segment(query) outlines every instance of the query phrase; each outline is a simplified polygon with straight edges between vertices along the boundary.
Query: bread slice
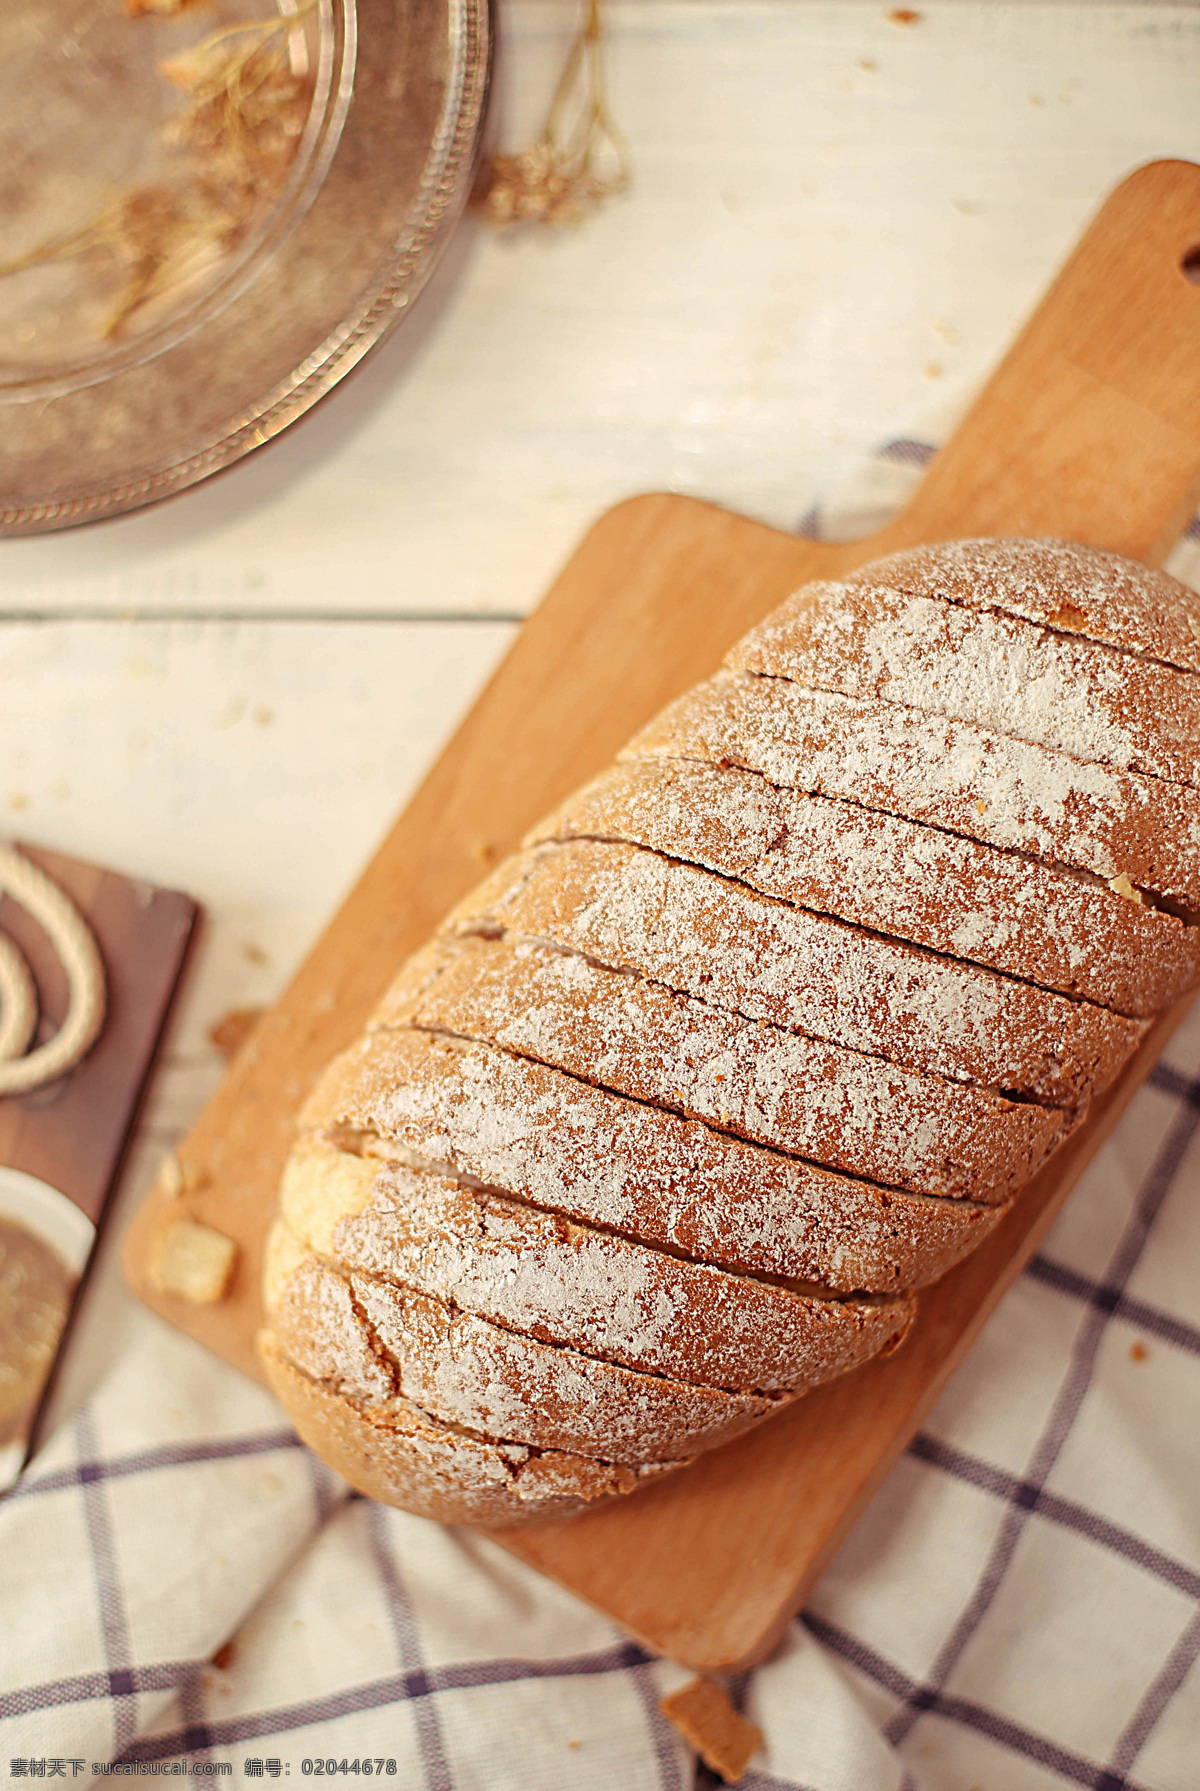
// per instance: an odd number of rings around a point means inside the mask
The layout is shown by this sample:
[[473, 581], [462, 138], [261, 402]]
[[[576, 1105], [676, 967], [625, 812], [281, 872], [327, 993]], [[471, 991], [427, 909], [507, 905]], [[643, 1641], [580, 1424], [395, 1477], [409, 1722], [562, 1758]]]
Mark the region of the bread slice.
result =
[[992, 609], [1191, 671], [1200, 671], [1200, 597], [1169, 575], [1101, 550], [1052, 539], [1028, 540], [997, 538], [963, 540], [900, 550], [847, 576], [848, 586], [883, 584], [913, 596], [933, 597], [977, 610]]
[[300, 1115], [301, 1130], [327, 1139], [398, 1147], [455, 1175], [558, 1214], [714, 1265], [823, 1284], [835, 1292], [884, 1292], [921, 1287], [966, 1255], [994, 1226], [999, 1212], [971, 1203], [910, 1194], [824, 1171], [501, 1051], [403, 1029], [369, 1034], [331, 1063]]
[[1049, 989], [1091, 1000], [1126, 1015], [1147, 1018], [1200, 982], [1200, 929], [1066, 872], [853, 804], [779, 790], [758, 774], [680, 761], [647, 761], [617, 765], [567, 800], [530, 834], [528, 843], [579, 838], [618, 840], [643, 846], [717, 872], [768, 895]]
[[[310, 1255], [292, 1270], [269, 1322], [288, 1359], [311, 1378], [360, 1400], [399, 1395], [436, 1421], [478, 1435], [625, 1464], [648, 1460], [682, 1460], [747, 1430], [792, 1395], [766, 1397], [749, 1392], [732, 1393], [642, 1373], [536, 1340], [456, 1309], [427, 1294], [358, 1273], [344, 1273]], [[389, 1376], [389, 1385], [379, 1386], [379, 1366]], [[362, 1374], [364, 1357], [377, 1364]]]
[[781, 1392], [816, 1384], [844, 1372], [900, 1338], [911, 1319], [915, 1302], [904, 1298], [833, 1299], [695, 1263], [387, 1157], [350, 1155], [316, 1139], [305, 1139], [289, 1159], [280, 1195], [280, 1216], [303, 1249], [354, 1270], [430, 1293], [463, 1312], [473, 1313], [540, 1340], [673, 1379], [735, 1391]]
[[403, 1398], [359, 1399], [309, 1378], [290, 1361], [270, 1329], [260, 1334], [257, 1347], [270, 1385], [284, 1405], [301, 1438], [356, 1489], [370, 1497], [445, 1523], [508, 1525], [570, 1515], [653, 1482], [682, 1463], [644, 1463], [635, 1468], [554, 1451], [472, 1437], [437, 1424]]
[[579, 956], [483, 939], [439, 942], [411, 959], [376, 1012], [379, 1026], [410, 1025], [496, 1045], [626, 1095], [820, 1164], [914, 1191], [1001, 1204], [1021, 1185], [1064, 1132], [1061, 1114], [1032, 1103], [1016, 1103], [985, 1090], [914, 1074], [884, 1060], [753, 1022], [631, 976], [600, 968]]
[[729, 667], [788, 678], [806, 685], [860, 697], [871, 696], [975, 724], [1097, 764], [1195, 785], [1200, 778], [1194, 743], [1200, 735], [1200, 677], [988, 610], [970, 609], [932, 597], [913, 596], [861, 579], [854, 584], [813, 584], [803, 588], [734, 646], [725, 660]]
[[1176, 784], [1095, 765], [985, 729], [885, 702], [811, 690], [782, 678], [727, 671], [688, 692], [631, 741], [621, 758], [693, 759], [760, 772], [775, 785], [846, 800], [1111, 880], [1123, 878], [1137, 888], [1200, 909], [1200, 795]]
[[614, 969], [626, 969], [745, 1016], [884, 1057], [914, 1071], [999, 1087], [1073, 1110], [1105, 1087], [1146, 1031], [1146, 1024], [878, 936], [829, 917], [794, 908], [701, 869], [623, 843], [583, 840], [545, 844], [510, 859], [449, 916], [445, 932], [543, 941], [577, 952]]

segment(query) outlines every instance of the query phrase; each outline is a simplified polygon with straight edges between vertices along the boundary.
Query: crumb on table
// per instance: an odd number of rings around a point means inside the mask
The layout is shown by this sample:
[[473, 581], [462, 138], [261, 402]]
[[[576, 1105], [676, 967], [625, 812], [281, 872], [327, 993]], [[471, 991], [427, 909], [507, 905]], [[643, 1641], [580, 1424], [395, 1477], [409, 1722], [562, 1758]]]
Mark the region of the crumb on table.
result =
[[151, 1270], [151, 1279], [158, 1292], [181, 1298], [195, 1305], [215, 1304], [225, 1295], [237, 1255], [237, 1244], [216, 1230], [189, 1218], [179, 1218], [170, 1222], [162, 1231]]
[[226, 1062], [231, 1061], [264, 1012], [262, 1007], [255, 1006], [229, 1010], [209, 1030], [208, 1039]]
[[736, 1783], [762, 1742], [761, 1732], [739, 1714], [724, 1691], [711, 1680], [699, 1676], [660, 1701], [660, 1710], [700, 1756], [706, 1765], [730, 1784]]

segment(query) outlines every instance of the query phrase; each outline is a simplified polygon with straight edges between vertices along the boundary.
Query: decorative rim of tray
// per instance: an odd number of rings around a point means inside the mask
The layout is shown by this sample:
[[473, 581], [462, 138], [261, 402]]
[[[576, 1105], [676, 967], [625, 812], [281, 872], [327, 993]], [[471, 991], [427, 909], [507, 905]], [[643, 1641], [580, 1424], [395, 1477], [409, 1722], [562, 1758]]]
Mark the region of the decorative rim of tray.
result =
[[479, 151], [491, 71], [492, 33], [489, 0], [319, 0], [317, 15], [323, 69], [321, 114], [306, 126], [307, 170], [297, 170], [252, 252], [202, 299], [182, 308], [175, 327], [158, 327], [113, 353], [110, 372], [79, 371], [56, 381], [39, 374], [0, 387], [0, 535], [38, 533], [126, 512], [168, 497], [229, 466], [302, 417], [398, 325], [427, 281], [468, 198]]

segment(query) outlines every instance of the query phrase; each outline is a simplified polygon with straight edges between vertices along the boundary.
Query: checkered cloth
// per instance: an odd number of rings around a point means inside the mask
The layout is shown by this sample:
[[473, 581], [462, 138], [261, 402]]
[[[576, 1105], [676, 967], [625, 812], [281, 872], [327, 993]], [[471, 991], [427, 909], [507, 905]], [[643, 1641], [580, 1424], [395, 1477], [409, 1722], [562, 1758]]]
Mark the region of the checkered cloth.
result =
[[[314, 1760], [428, 1791], [676, 1791], [715, 1784], [658, 1715], [657, 1699], [688, 1676], [629, 1642], [607, 1622], [486, 1542], [355, 1497], [299, 1445], [269, 1397], [145, 1314], [115, 1374], [46, 1448], [0, 1511], [0, 1777], [92, 1775], [92, 1762], [227, 1773], [235, 1783], [314, 1774]], [[1110, 1791], [1196, 1791], [1200, 1771], [1200, 1010], [1196, 1010], [1082, 1182], [1033, 1264], [1006, 1299], [771, 1660], [730, 1687], [766, 1742], [742, 1781], [749, 1791], [1044, 1791], [1070, 1784]], [[901, 442], [885, 451], [845, 505], [807, 523], [852, 533], [899, 500], [929, 449]], [[1174, 565], [1194, 582], [1200, 566], [1200, 529]]]

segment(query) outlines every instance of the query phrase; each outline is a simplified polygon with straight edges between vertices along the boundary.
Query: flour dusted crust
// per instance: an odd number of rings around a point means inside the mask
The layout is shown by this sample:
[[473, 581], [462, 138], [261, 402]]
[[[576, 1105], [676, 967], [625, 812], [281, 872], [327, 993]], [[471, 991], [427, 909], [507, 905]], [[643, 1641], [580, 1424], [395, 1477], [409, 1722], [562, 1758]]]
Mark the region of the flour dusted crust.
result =
[[971, 1249], [1129, 1057], [1156, 1011], [1200, 980], [1200, 611], [1169, 579], [1063, 544], [1004, 542], [929, 550], [799, 594], [733, 649], [725, 670], [651, 723], [612, 769], [562, 806], [404, 968], [361, 1039], [330, 1066], [303, 1112], [266, 1258], [264, 1361], [303, 1434], [365, 1491], [447, 1520], [504, 1522], [562, 1513], [630, 1492], [902, 1338], [918, 1289]]
[[505, 1192], [544, 1211], [613, 1230], [711, 1264], [826, 1284], [834, 1292], [883, 1292], [924, 1286], [967, 1254], [995, 1225], [997, 1209], [883, 1188], [807, 1165], [492, 1048], [404, 1030], [374, 1032], [331, 1062], [300, 1117], [303, 1132], [330, 1139], [374, 1139], [440, 1166], [460, 1180]]
[[552, 1346], [455, 1308], [433, 1296], [358, 1273], [348, 1273], [310, 1256], [293, 1271], [270, 1321], [275, 1335], [294, 1363], [310, 1377], [364, 1400], [399, 1395], [441, 1424], [514, 1443], [629, 1464], [647, 1459], [682, 1460], [742, 1432], [788, 1399], [682, 1383], [601, 1361], [561, 1346]]
[[1148, 1017], [1195, 985], [1200, 973], [1200, 928], [1041, 864], [856, 805], [779, 789], [757, 774], [681, 761], [651, 761], [618, 765], [570, 798], [529, 836], [529, 843], [577, 838], [615, 839], [644, 846], [722, 874], [790, 904], [835, 916], [865, 928], [1139, 1017]]
[[785, 677], [806, 685], [860, 697], [872, 696], [965, 721], [1072, 754], [1083, 761], [1195, 784], [1200, 776], [1194, 745], [1200, 734], [1200, 680], [1194, 675], [987, 610], [972, 610], [931, 597], [914, 596], [863, 580], [851, 585], [830, 583], [805, 587], [733, 648], [725, 661], [731, 668]]
[[622, 758], [694, 759], [756, 771], [776, 785], [853, 802], [1099, 876], [1107, 882], [1124, 875], [1135, 886], [1200, 907], [1200, 795], [1178, 785], [1081, 761], [1056, 751], [971, 725], [880, 701], [811, 690], [782, 678], [727, 671], [690, 691], [630, 743]]
[[1097, 549], [1051, 539], [982, 538], [906, 549], [880, 559], [846, 577], [847, 585], [882, 584], [914, 596], [935, 597], [977, 610], [990, 609], [1156, 659], [1185, 670], [1200, 671], [1200, 597], [1170, 576]]
[[563, 1517], [634, 1491], [682, 1464], [647, 1462], [634, 1469], [551, 1450], [544, 1451], [467, 1436], [434, 1423], [416, 1407], [398, 1397], [383, 1401], [362, 1400], [309, 1377], [297, 1368], [269, 1329], [260, 1334], [259, 1351], [270, 1385], [285, 1406], [301, 1438], [350, 1483], [369, 1496], [448, 1524], [514, 1525], [551, 1517]]
[[[1014, 1103], [987, 1091], [913, 1074], [890, 1062], [741, 1018], [636, 978], [538, 947], [468, 939], [443, 945], [412, 961], [379, 1009], [380, 1025], [408, 1024], [500, 1046], [618, 1092], [820, 1164], [911, 1190], [1001, 1203], [1029, 1176], [1062, 1131], [1062, 1116], [1033, 1103]], [[909, 1115], [905, 1127], [894, 1125], [898, 1109]]]
[[[374, 1140], [374, 1154], [355, 1156], [312, 1138], [293, 1153], [280, 1195], [285, 1278], [311, 1253], [338, 1265], [432, 1294], [460, 1311], [477, 1314], [534, 1338], [673, 1379], [737, 1391], [783, 1392], [840, 1374], [902, 1335], [913, 1314], [910, 1298], [826, 1298], [697, 1263], [403, 1162]], [[266, 1298], [277, 1305], [283, 1287]]]
[[1143, 1036], [1146, 1024], [869, 933], [826, 915], [807, 912], [685, 863], [617, 842], [581, 840], [546, 844], [510, 859], [448, 918], [447, 931], [547, 941], [618, 969], [627, 969], [730, 1010], [888, 1059], [915, 1071], [1005, 1088], [1071, 1109], [1104, 1088]]

